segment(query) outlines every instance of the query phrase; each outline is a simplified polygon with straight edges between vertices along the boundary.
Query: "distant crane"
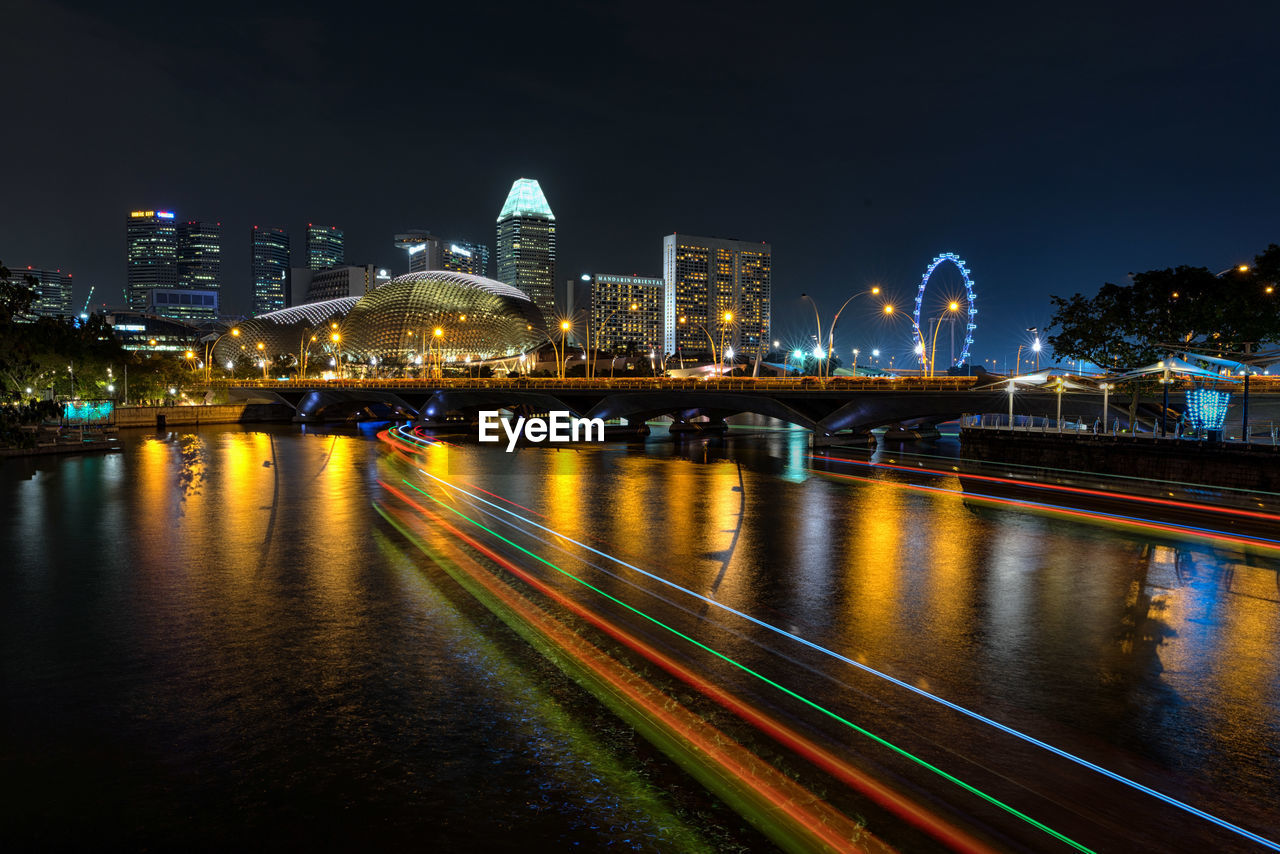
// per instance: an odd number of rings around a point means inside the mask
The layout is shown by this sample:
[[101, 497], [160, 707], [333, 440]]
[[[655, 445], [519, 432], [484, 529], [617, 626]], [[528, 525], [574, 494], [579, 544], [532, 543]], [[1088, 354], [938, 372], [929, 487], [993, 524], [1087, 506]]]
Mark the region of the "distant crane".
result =
[[89, 307], [91, 302], [94, 290], [96, 286], [91, 285], [90, 290], [88, 294], [83, 308], [81, 314], [87, 315], [89, 311]]

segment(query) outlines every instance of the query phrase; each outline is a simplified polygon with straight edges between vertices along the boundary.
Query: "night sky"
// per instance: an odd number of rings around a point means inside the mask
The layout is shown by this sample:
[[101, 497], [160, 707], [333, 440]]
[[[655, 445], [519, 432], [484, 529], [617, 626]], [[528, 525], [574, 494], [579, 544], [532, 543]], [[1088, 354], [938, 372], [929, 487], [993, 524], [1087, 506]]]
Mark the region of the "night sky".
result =
[[[496, 217], [513, 178], [538, 178], [558, 219], [559, 281], [590, 271], [661, 275], [661, 237], [675, 231], [773, 243], [775, 338], [795, 337], [813, 321], [800, 293], [817, 294], [825, 316], [848, 295], [880, 282], [907, 307], [931, 257], [952, 250], [970, 262], [979, 295], [975, 358], [1011, 358], [1026, 328], [1049, 323], [1049, 294], [1088, 293], [1133, 271], [1185, 263], [1219, 268], [1245, 261], [1280, 237], [1278, 6], [1260, 3], [1054, 5], [844, 4], [839, 12], [795, 3], [697, 5], [679, 3], [351, 4], [85, 4], [8, 0], [5, 11], [0, 257], [9, 267], [56, 266], [75, 273], [77, 308], [93, 283], [96, 302], [119, 303], [124, 280], [124, 220], [131, 208], [172, 208], [180, 218], [220, 220], [224, 226], [223, 311], [249, 310], [249, 226], [282, 225], [292, 232], [297, 266], [307, 221], [345, 228], [349, 261], [408, 269], [392, 234], [412, 226], [493, 245]], [[885, 328], [867, 305], [841, 320], [841, 346], [908, 348], [909, 323]], [[941, 300], [949, 284], [941, 279], [927, 300]]]

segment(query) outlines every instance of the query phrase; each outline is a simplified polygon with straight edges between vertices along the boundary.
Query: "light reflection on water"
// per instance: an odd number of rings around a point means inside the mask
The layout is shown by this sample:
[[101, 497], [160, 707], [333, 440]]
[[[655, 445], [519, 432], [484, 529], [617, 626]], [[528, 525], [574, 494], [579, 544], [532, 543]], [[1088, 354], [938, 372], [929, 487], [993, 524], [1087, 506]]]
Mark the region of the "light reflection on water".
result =
[[[345, 827], [343, 815], [381, 823], [388, 839], [464, 840], [464, 825], [489, 823], [492, 836], [607, 841], [685, 831], [669, 805], [623, 768], [592, 774], [625, 740], [564, 680], [501, 630], [380, 527], [371, 509], [380, 447], [366, 437], [299, 433], [273, 428], [130, 437], [121, 455], [4, 463], [4, 539], [17, 558], [0, 588], [8, 754], [38, 794], [56, 792], [56, 780], [80, 776], [67, 797], [83, 800], [86, 828], [119, 810], [172, 840], [184, 835], [176, 815], [194, 812], [207, 831], [229, 822], [253, 835], [309, 826], [316, 839]], [[429, 449], [424, 468], [441, 478], [465, 478], [546, 516], [544, 524], [703, 593], [962, 702], [1147, 762], [1274, 817], [1269, 801], [1280, 772], [1280, 622], [1275, 560], [1010, 510], [979, 509], [959, 495], [911, 493], [885, 483], [840, 482], [807, 472], [802, 435], [764, 440], [688, 443], [576, 450], [522, 449], [511, 455], [467, 446]], [[99, 787], [119, 789], [100, 803], [89, 793]]]

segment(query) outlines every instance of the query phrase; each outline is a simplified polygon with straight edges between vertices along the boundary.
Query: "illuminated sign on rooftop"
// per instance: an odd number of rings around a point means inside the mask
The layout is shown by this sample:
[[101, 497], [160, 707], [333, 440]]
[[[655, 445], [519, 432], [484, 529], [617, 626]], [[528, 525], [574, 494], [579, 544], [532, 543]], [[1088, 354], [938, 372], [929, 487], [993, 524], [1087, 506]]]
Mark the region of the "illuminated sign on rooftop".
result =
[[156, 217], [168, 219], [173, 219], [176, 215], [172, 212], [164, 211], [160, 211], [156, 213]]
[[472, 252], [455, 244], [451, 244], [450, 251], [468, 258], [472, 257]]
[[413, 255], [425, 250], [427, 245], [424, 242], [423, 244], [419, 244], [408, 247], [408, 254]]

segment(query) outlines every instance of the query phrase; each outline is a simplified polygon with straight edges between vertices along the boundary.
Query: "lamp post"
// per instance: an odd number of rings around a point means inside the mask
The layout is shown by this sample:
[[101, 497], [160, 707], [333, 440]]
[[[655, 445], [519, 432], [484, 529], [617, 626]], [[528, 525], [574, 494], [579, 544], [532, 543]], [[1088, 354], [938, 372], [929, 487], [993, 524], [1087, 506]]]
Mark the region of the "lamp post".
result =
[[1102, 414], [1104, 433], [1106, 432], [1108, 421], [1109, 423], [1109, 392], [1113, 386], [1111, 383], [1103, 382], [1100, 386], [1103, 392], [1103, 401]]
[[1015, 383], [1011, 378], [1008, 383], [1008, 399], [1009, 427], [1012, 431], [1014, 423], [1014, 416], [1013, 403], [1015, 388]]
[[221, 338], [228, 334], [234, 337], [239, 337], [242, 331], [237, 327], [233, 327], [229, 330], [219, 335], [211, 342], [206, 342], [205, 347], [205, 376], [206, 384], [211, 383], [212, 352]]
[[1035, 372], [1038, 373], [1039, 369], [1039, 360], [1041, 348], [1041, 343], [1037, 333], [1037, 335], [1032, 345], [1032, 349], [1035, 354]]
[[711, 350], [712, 364], [718, 365], [719, 363], [717, 356], [716, 345], [714, 340], [706, 327], [700, 324], [692, 323], [688, 320], [687, 316], [680, 316], [676, 322], [680, 325], [688, 325], [702, 330], [708, 339]]
[[330, 324], [331, 331], [330, 338], [335, 350], [335, 368], [336, 376], [340, 381], [342, 374], [341, 349], [341, 342], [342, 338], [337, 321]]
[[[854, 294], [847, 299], [836, 312], [829, 327], [826, 351], [825, 375], [830, 375], [830, 360], [834, 347], [834, 331], [838, 323], [839, 318], [846, 307], [858, 297], [866, 295], [878, 296], [882, 290], [879, 286], [874, 286], [865, 291]], [[884, 314], [893, 314], [892, 307], [885, 306]]]
[[[598, 358], [599, 342], [601, 327], [606, 327], [609, 321], [620, 311], [624, 310], [621, 306], [610, 312], [602, 322], [595, 324], [596, 328], [589, 332], [588, 338], [594, 334], [592, 340], [592, 351], [587, 373], [589, 377], [595, 377], [595, 364]], [[632, 302], [626, 307], [625, 311], [637, 311], [639, 307], [638, 303]]]
[[[943, 315], [938, 315], [932, 336], [931, 351], [928, 362], [929, 366], [928, 376], [932, 378], [935, 372], [937, 337], [943, 319]], [[953, 314], [959, 310], [959, 303], [956, 301], [951, 301], [948, 306], [947, 311]]]
[[567, 333], [572, 329], [572, 323], [567, 319], [560, 321], [560, 351], [558, 357], [558, 370], [560, 379], [565, 379], [567, 371], [567, 353], [565, 347]]
[[260, 361], [263, 372], [263, 379], [265, 382], [268, 378], [267, 373], [267, 367], [265, 355], [265, 346], [264, 342], [259, 341], [256, 346], [260, 356]]
[[1163, 387], [1162, 394], [1161, 433], [1161, 437], [1167, 437], [1167, 417], [1168, 407], [1169, 385], [1171, 378], [1171, 373], [1168, 361], [1172, 356], [1167, 356], [1165, 361], [1160, 363], [1163, 370], [1161, 382]]
[[[307, 339], [308, 334], [312, 330], [306, 330], [303, 334], [300, 343], [299, 372], [299, 380], [304, 380], [306, 372], [310, 346]], [[317, 339], [316, 334], [310, 334], [310, 343], [314, 343]]]
[[432, 340], [435, 346], [435, 366], [434, 375], [438, 378], [443, 378], [443, 345], [444, 329], [441, 327], [434, 327], [432, 334]]
[[1061, 433], [1062, 397], [1066, 382], [1065, 377], [1059, 377], [1056, 390], [1057, 396], [1056, 423], [1058, 433]]
[[[817, 329], [817, 333], [815, 340], [820, 348], [822, 340], [821, 323], [819, 312], [815, 300], [806, 293], [801, 293], [802, 300], [808, 300], [812, 306], [815, 314], [815, 320]], [[822, 376], [822, 366], [819, 364], [815, 366], [819, 376]]]
[[[722, 360], [725, 356], [725, 335], [726, 329], [732, 329], [734, 321], [734, 314], [730, 311], [726, 311], [721, 315], [720, 332], [720, 347]], [[721, 365], [721, 373], [723, 373], [723, 365]]]

